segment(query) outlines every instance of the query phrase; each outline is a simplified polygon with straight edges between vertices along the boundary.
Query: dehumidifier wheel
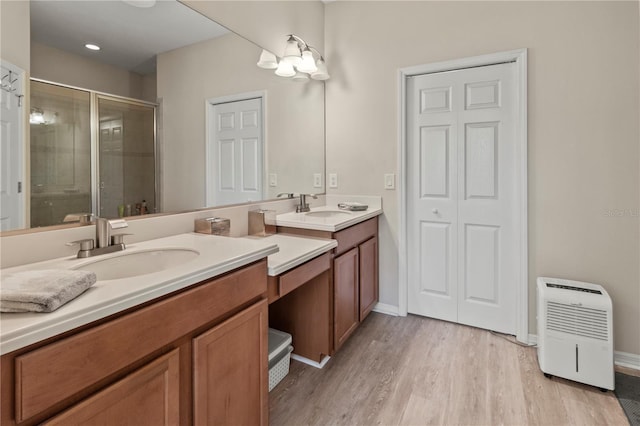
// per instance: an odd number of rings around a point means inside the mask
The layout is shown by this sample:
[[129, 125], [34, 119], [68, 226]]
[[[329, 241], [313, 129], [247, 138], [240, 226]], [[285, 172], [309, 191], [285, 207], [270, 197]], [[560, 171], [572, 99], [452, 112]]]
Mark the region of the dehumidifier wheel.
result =
[[551, 379], [553, 376], [551, 374], [547, 373], [543, 373], [546, 378]]

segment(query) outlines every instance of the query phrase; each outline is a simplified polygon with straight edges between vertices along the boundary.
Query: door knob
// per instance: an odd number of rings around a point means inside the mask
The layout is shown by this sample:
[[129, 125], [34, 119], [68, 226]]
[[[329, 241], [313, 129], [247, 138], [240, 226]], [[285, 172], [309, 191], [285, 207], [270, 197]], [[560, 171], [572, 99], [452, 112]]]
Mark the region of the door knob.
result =
[[433, 214], [438, 214], [439, 212], [440, 211], [436, 208], [433, 208], [432, 211]]

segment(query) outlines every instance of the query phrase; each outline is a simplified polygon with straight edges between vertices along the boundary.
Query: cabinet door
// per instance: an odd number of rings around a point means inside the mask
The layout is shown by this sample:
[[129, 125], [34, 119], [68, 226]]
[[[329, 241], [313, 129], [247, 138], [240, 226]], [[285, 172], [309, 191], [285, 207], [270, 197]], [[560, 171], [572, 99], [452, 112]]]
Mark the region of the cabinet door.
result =
[[201, 335], [193, 340], [194, 374], [194, 424], [201, 425], [266, 425], [268, 413], [268, 356], [267, 331], [268, 303], [264, 299]]
[[109, 424], [126, 425], [179, 425], [179, 349], [176, 349], [145, 366], [93, 396], [46, 422], [47, 425], [63, 425], [78, 424], [105, 425]]
[[359, 285], [358, 287], [359, 275], [358, 248], [356, 247], [334, 259], [334, 350], [338, 349], [356, 328], [359, 323]]
[[363, 321], [373, 308], [378, 300], [378, 241], [376, 236], [359, 245], [360, 300], [359, 320]]

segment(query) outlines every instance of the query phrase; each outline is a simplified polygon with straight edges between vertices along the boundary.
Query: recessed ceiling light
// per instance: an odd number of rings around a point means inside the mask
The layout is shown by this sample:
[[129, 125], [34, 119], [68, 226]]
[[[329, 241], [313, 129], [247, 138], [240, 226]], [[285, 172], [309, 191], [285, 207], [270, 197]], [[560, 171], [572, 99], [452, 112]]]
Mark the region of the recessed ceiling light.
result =
[[85, 44], [85, 46], [88, 49], [96, 51], [100, 50], [100, 47], [97, 45], [89, 43]]

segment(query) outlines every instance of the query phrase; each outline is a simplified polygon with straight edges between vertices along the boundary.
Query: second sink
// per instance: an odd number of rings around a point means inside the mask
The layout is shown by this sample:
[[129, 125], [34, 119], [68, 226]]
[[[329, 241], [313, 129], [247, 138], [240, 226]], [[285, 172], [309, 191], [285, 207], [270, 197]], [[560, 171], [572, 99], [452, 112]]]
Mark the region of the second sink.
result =
[[95, 272], [98, 281], [110, 280], [126, 278], [153, 273], [180, 265], [192, 260], [198, 257], [200, 253], [196, 250], [177, 248], [159, 249], [126, 253], [126, 252], [114, 257], [94, 261], [77, 266], [72, 269]]

